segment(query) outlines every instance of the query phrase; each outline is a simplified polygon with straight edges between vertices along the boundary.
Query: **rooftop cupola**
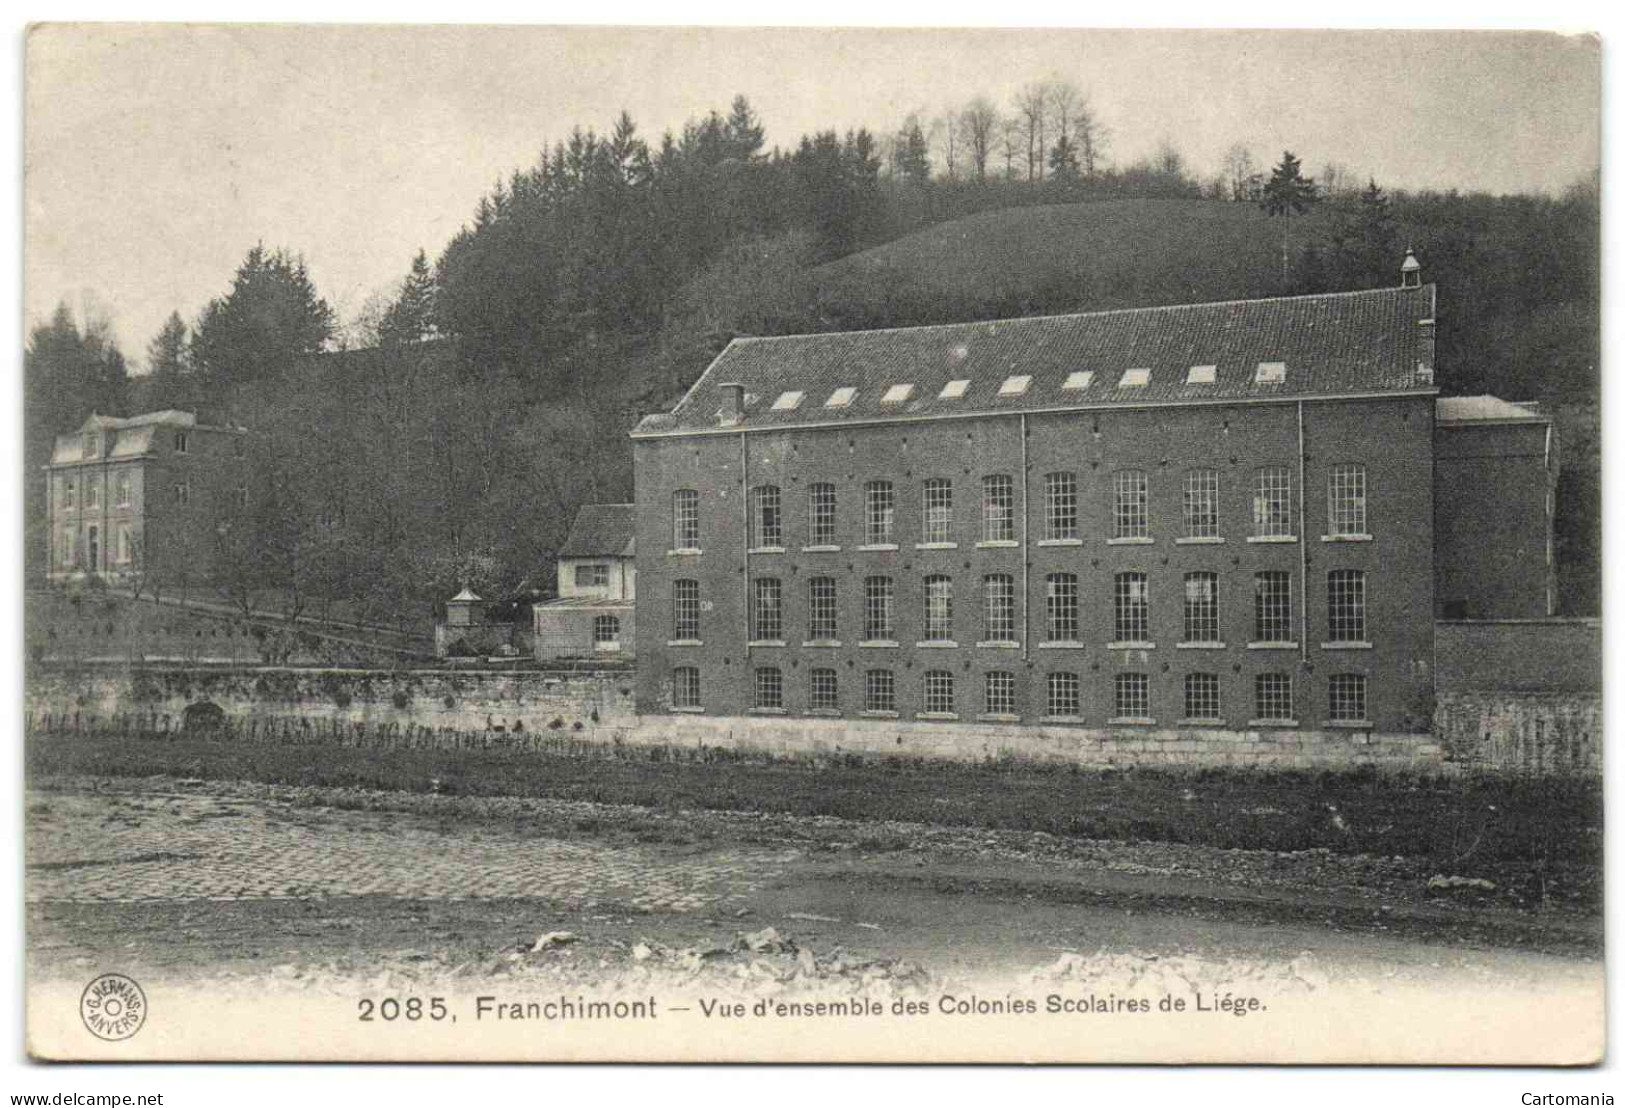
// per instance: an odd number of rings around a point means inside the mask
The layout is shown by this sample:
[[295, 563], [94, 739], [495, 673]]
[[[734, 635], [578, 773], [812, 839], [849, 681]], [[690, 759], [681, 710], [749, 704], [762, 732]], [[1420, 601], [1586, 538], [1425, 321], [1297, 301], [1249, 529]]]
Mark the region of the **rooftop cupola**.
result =
[[461, 592], [446, 602], [447, 624], [453, 627], [475, 627], [484, 625], [484, 600], [470, 588], [465, 585]]
[[1400, 270], [1401, 276], [1401, 288], [1419, 288], [1421, 284], [1421, 266], [1412, 249], [1408, 249]]

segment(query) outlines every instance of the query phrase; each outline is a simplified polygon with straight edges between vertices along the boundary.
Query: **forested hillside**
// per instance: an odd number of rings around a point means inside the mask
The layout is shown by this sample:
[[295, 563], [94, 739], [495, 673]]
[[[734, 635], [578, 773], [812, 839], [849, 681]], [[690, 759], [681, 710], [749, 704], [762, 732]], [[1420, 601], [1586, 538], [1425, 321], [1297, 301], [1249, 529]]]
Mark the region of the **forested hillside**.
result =
[[744, 98], [650, 144], [624, 114], [604, 136], [582, 130], [495, 186], [437, 258], [420, 252], [393, 294], [352, 321], [335, 320], [293, 252], [257, 249], [191, 325], [177, 313], [148, 349], [149, 374], [132, 377], [104, 329], [66, 313], [34, 329], [26, 356], [30, 558], [37, 559], [42, 500], [38, 474], [51, 438], [88, 414], [183, 406], [253, 427], [269, 494], [255, 533], [264, 552], [254, 587], [341, 597], [364, 611], [424, 613], [465, 581], [492, 596], [533, 595], [551, 588], [551, 561], [578, 504], [631, 495], [629, 430], [641, 414], [670, 406], [732, 336], [901, 325], [1360, 288], [1393, 283], [1407, 245], [1440, 288], [1440, 383], [1447, 393], [1488, 392], [1557, 406], [1570, 448], [1560, 501], [1562, 600], [1567, 612], [1595, 611], [1599, 584], [1596, 408], [1599, 292], [1598, 189], [1580, 182], [1560, 198], [1388, 192], [1371, 181], [1316, 187], [1287, 154], [1269, 183], [1238, 162], [1230, 178], [1198, 182], [1171, 149], [1154, 162], [1111, 168], [1098, 148], [1080, 152], [1082, 117], [1031, 156], [1009, 155], [931, 159], [917, 119], [880, 138], [866, 131], [806, 135], [793, 149], [765, 149], [762, 125]]

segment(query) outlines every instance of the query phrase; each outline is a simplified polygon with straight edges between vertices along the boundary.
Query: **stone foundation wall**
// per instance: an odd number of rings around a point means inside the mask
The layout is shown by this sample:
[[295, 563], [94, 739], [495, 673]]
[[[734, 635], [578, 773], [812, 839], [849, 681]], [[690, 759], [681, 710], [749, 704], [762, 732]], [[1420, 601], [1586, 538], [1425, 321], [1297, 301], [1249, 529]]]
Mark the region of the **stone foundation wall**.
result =
[[1449, 758], [1457, 763], [1539, 774], [1596, 774], [1602, 770], [1603, 726], [1601, 696], [1572, 693], [1483, 692], [1441, 695], [1436, 712], [1436, 733]]
[[1139, 728], [1106, 729], [1032, 726], [995, 726], [934, 722], [685, 716], [647, 717], [621, 737], [627, 742], [687, 746], [703, 745], [762, 750], [773, 753], [859, 753], [973, 761], [1008, 757], [1063, 761], [1092, 767], [1153, 766], [1223, 766], [1269, 768], [1347, 768], [1366, 764], [1395, 768], [1444, 768], [1444, 750], [1429, 735], [1281, 730], [1236, 731]]
[[632, 722], [632, 674], [625, 672], [560, 672], [509, 670], [373, 670], [257, 667], [183, 668], [102, 666], [35, 667], [28, 674], [24, 705], [30, 714], [79, 712], [88, 718], [133, 715], [169, 717], [177, 727], [188, 706], [205, 700], [218, 705], [227, 717], [244, 718], [255, 715], [336, 719], [376, 726], [447, 728], [461, 731], [541, 729], [558, 720], [563, 727], [588, 729], [600, 722], [626, 724]]
[[136, 716], [156, 726], [180, 727], [188, 707], [208, 701], [232, 719], [340, 721], [380, 729], [474, 732], [567, 730], [589, 741], [726, 747], [775, 753], [898, 755], [960, 761], [1015, 758], [1063, 761], [1091, 767], [1153, 766], [1341, 769], [1362, 766], [1443, 772], [1487, 768], [1539, 774], [1600, 773], [1603, 735], [1600, 696], [1572, 693], [1474, 692], [1440, 696], [1434, 735], [1345, 730], [1100, 728], [783, 717], [716, 717], [701, 715], [635, 715], [632, 670], [604, 669], [587, 672], [516, 670], [375, 670], [251, 667], [32, 666], [24, 703], [30, 716], [76, 717], [86, 722]]

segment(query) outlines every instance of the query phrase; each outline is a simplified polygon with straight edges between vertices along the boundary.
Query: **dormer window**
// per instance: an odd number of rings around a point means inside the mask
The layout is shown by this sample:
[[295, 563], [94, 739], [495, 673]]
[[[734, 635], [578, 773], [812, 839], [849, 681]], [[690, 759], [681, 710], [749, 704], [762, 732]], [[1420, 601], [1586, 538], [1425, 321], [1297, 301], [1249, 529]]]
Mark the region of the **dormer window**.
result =
[[958, 399], [964, 396], [970, 382], [968, 379], [950, 381], [945, 385], [939, 394], [940, 399]]
[[1012, 375], [1003, 382], [999, 390], [999, 396], [1020, 396], [1026, 392], [1032, 379], [1030, 375]]
[[1260, 362], [1257, 366], [1255, 384], [1279, 384], [1285, 382], [1287, 369], [1285, 362]]
[[1119, 382], [1119, 388], [1141, 388], [1149, 385], [1151, 372], [1149, 368], [1132, 368], [1125, 371]]
[[95, 458], [99, 456], [98, 441], [98, 436], [93, 433], [87, 433], [83, 436], [82, 453], [83, 457], [88, 458]]
[[857, 392], [856, 387], [838, 387], [825, 402], [826, 407], [834, 408], [850, 406]]
[[174, 451], [179, 454], [185, 454], [189, 453], [189, 437], [186, 431], [176, 431], [174, 438]]
[[798, 408], [804, 398], [804, 391], [785, 391], [777, 398], [771, 406], [771, 410], [778, 411], [789, 411]]
[[1092, 383], [1094, 375], [1092, 371], [1077, 371], [1069, 374], [1062, 385], [1062, 389], [1068, 391], [1075, 391], [1087, 389]]
[[883, 404], [898, 404], [906, 402], [911, 396], [914, 387], [912, 383], [891, 385], [881, 399]]
[[1187, 376], [1186, 384], [1213, 384], [1216, 380], [1216, 366], [1210, 365], [1196, 365], [1190, 367]]

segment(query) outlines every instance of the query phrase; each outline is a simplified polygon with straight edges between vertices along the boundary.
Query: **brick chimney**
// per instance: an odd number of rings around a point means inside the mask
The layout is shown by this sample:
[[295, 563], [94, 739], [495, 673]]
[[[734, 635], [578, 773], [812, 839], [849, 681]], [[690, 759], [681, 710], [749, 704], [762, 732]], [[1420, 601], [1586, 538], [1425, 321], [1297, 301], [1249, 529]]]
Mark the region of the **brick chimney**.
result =
[[742, 422], [744, 415], [745, 386], [740, 383], [729, 382], [720, 384], [723, 394], [723, 404], [719, 414], [722, 426], [732, 426]]

